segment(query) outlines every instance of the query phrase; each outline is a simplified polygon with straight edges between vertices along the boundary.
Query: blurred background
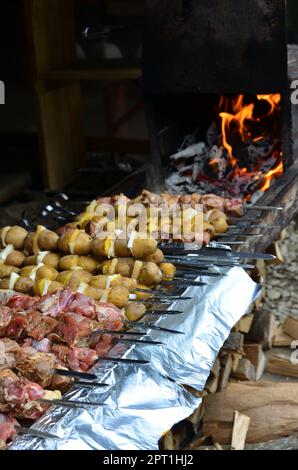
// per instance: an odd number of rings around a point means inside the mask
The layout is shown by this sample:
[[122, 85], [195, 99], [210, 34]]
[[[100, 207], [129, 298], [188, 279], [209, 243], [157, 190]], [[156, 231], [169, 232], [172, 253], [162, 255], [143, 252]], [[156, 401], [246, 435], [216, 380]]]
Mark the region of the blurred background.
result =
[[[5, 84], [6, 104], [0, 107], [0, 138], [2, 161], [0, 180], [0, 205], [10, 200], [26, 188], [33, 191], [66, 188], [79, 194], [91, 192], [103, 193], [132, 174], [146, 172], [146, 162], [150, 151], [141, 85], [142, 32], [144, 21], [144, 0], [11, 0], [3, 5], [0, 21], [0, 35], [1, 79]], [[287, 0], [287, 27], [289, 43], [298, 43], [298, 0]]]

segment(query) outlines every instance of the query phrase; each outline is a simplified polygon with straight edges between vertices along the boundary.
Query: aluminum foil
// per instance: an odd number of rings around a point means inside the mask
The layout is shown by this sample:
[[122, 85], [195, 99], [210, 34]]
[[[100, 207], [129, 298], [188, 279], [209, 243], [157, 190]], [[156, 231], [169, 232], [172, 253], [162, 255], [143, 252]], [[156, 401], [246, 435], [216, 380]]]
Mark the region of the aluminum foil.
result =
[[127, 357], [150, 360], [150, 364], [143, 366], [107, 363], [98, 363], [91, 371], [97, 374], [98, 381], [110, 384], [106, 389], [85, 389], [73, 388], [63, 397], [78, 400], [104, 402], [105, 406], [83, 409], [70, 410], [59, 406], [51, 407], [45, 415], [31, 427], [57, 435], [61, 439], [50, 439], [44, 440], [27, 436], [17, 437], [10, 449], [52, 450], [57, 449], [142, 450], [158, 450], [158, 439], [175, 424], [188, 416], [199, 406], [201, 399], [191, 394], [183, 388], [182, 384], [187, 384], [199, 390], [203, 389], [217, 354], [228, 336], [232, 327], [246, 312], [259, 292], [259, 286], [255, 284], [243, 269], [236, 267], [229, 269], [218, 270], [220, 277], [203, 277], [197, 278], [209, 284], [201, 287], [191, 287], [184, 291], [183, 296], [193, 298], [188, 301], [179, 300], [169, 306], [169, 310], [178, 309], [185, 313], [178, 315], [166, 315], [155, 320], [155, 324], [180, 331], [185, 334], [175, 334], [151, 330], [150, 337], [162, 341], [163, 346], [138, 346], [124, 347], [119, 344], [110, 351], [110, 356], [121, 355]]

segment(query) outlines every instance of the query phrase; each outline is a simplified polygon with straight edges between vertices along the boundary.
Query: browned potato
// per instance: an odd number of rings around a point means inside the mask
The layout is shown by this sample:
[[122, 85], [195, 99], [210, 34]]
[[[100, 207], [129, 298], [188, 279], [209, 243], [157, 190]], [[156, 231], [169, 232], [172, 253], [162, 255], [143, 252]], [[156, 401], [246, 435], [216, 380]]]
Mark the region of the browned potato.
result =
[[171, 263], [161, 263], [159, 266], [160, 269], [164, 278], [165, 278], [168, 280], [170, 280], [174, 278], [176, 270], [175, 266]]
[[56, 281], [68, 286], [73, 289], [77, 289], [79, 287], [80, 283], [87, 283], [87, 284], [91, 281], [92, 277], [92, 274], [88, 272], [81, 269], [77, 269], [79, 270], [71, 271], [64, 271], [58, 274]]
[[117, 259], [116, 266], [115, 264], [115, 259], [111, 260], [107, 260], [101, 263], [101, 267], [103, 274], [111, 275], [112, 274], [120, 274], [125, 277], [130, 277], [133, 271], [134, 263], [134, 258], [125, 257]]
[[89, 285], [86, 285], [86, 286], [83, 293], [87, 296], [92, 298], [95, 300], [100, 301], [104, 292], [104, 290], [93, 287]]
[[41, 251], [49, 251], [54, 252], [52, 251], [57, 251], [57, 244], [59, 237], [55, 232], [48, 230], [42, 230], [39, 234], [37, 240], [37, 244], [40, 252]]
[[129, 301], [124, 310], [126, 318], [131, 321], [136, 321], [143, 317], [146, 311], [146, 307], [142, 303], [134, 302], [136, 303], [130, 302]]
[[[16, 250], [23, 250], [25, 240], [28, 234], [28, 232], [23, 228], [19, 226], [13, 226], [8, 230], [6, 230], [6, 227], [2, 228], [0, 232], [1, 247], [3, 248], [7, 245], [9, 244], [13, 245]], [[3, 242], [2, 240], [2, 234], [6, 234], [3, 236]], [[4, 240], [5, 243], [3, 245]]]
[[[118, 274], [114, 275], [111, 275], [109, 280], [110, 282], [110, 287], [121, 286], [126, 287], [129, 291], [133, 290], [136, 286], [137, 285], [137, 281], [133, 279], [124, 277]], [[106, 275], [96, 275], [98, 276], [94, 276], [90, 282], [90, 285], [97, 288], [105, 289], [107, 286], [108, 280], [108, 276]]]
[[77, 229], [69, 230], [62, 235], [60, 237], [58, 241], [58, 247], [62, 252], [66, 253], [82, 255], [87, 255], [90, 253], [91, 245], [92, 238], [86, 233], [82, 231], [78, 231]]
[[90, 256], [80, 256], [78, 262], [78, 266], [80, 267], [84, 270], [89, 272], [93, 274], [97, 271], [98, 267], [98, 261], [93, 258]]
[[70, 270], [71, 270], [76, 267], [78, 267], [78, 263], [79, 257], [78, 255], [67, 255], [60, 258], [58, 266], [59, 271]]
[[20, 269], [14, 266], [2, 265], [0, 265], [0, 278], [3, 278], [10, 277], [11, 273], [13, 272], [17, 273], [21, 270]]
[[153, 262], [157, 264], [159, 264], [163, 262], [164, 260], [164, 256], [163, 252], [159, 249], [157, 249], [153, 254], [149, 255], [144, 258], [144, 261], [149, 262]]
[[24, 263], [25, 266], [33, 265], [37, 265], [41, 262], [45, 265], [51, 268], [58, 269], [59, 261], [60, 257], [59, 254], [55, 253], [46, 253], [41, 260], [40, 255], [32, 255], [25, 258]]
[[140, 283], [142, 283], [146, 285], [152, 285], [157, 284], [161, 281], [162, 277], [162, 273], [158, 266], [154, 263], [150, 262], [145, 262], [140, 271], [140, 274], [138, 279]]
[[[147, 256], [152, 255], [157, 249], [157, 241], [154, 239], [149, 238], [145, 238], [147, 236], [146, 235], [139, 233], [138, 233], [133, 243], [132, 251], [133, 257], [139, 259], [143, 259]], [[143, 235], [144, 238], [142, 238]]]
[[58, 274], [58, 272], [54, 269], [44, 265], [37, 268], [36, 270], [37, 266], [27, 266], [21, 269], [19, 273], [20, 276], [25, 277], [30, 277], [32, 275], [35, 269], [36, 271], [35, 279], [37, 280], [42, 279], [55, 280]]
[[24, 242], [24, 252], [28, 255], [32, 255], [33, 253], [33, 242], [34, 234], [32, 231], [30, 234], [29, 232]]
[[108, 298], [108, 302], [109, 302], [115, 305], [119, 308], [120, 308], [124, 307], [127, 303], [129, 298], [129, 291], [125, 287], [119, 286], [115, 286], [117, 287], [112, 287], [109, 291]]
[[50, 293], [55, 292], [55, 291], [64, 289], [65, 287], [64, 285], [55, 281], [52, 281], [44, 279], [41, 279], [35, 282], [33, 290], [34, 290], [34, 294], [40, 296], [47, 294], [45, 293]]
[[14, 287], [14, 290], [21, 293], [33, 293], [34, 282], [29, 278], [24, 278], [20, 277], [17, 281]]
[[19, 268], [24, 265], [23, 264], [25, 259], [25, 256], [21, 251], [13, 250], [7, 257], [4, 263], [4, 264], [12, 266], [15, 266]]
[[[93, 255], [99, 258], [106, 258], [107, 256], [106, 252], [105, 251], [106, 242], [106, 238], [104, 239], [96, 238], [92, 240], [90, 245], [91, 251]], [[108, 241], [111, 242], [113, 241]]]

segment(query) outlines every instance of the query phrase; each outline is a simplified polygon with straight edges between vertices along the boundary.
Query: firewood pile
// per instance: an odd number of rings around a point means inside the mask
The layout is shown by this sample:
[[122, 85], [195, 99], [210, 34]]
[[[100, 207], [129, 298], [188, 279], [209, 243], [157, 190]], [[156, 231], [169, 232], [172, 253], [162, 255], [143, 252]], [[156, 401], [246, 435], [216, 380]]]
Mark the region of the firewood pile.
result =
[[297, 277], [298, 241], [297, 222], [292, 222], [270, 249], [277, 257], [273, 263], [268, 263], [258, 260], [252, 276], [262, 285], [262, 293], [250, 310], [235, 326], [228, 339], [224, 344], [214, 364], [210, 375], [202, 392], [194, 392], [203, 397], [201, 406], [187, 419], [175, 425], [160, 441], [160, 448], [171, 450], [185, 449], [210, 450], [254, 448], [257, 442], [257, 448], [272, 448], [272, 442], [278, 442], [287, 436], [291, 436], [291, 448], [298, 448], [298, 443], [293, 436], [298, 430], [298, 341]]

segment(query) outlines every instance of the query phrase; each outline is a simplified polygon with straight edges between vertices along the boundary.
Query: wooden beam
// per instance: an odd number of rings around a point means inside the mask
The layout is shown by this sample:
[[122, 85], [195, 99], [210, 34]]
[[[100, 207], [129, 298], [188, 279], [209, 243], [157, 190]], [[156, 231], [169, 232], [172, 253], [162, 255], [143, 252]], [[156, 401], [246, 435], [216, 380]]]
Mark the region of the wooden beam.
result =
[[30, 54], [32, 60], [33, 78], [39, 117], [40, 141], [45, 185], [50, 189], [59, 189], [72, 181], [76, 174], [76, 170], [83, 165], [85, 152], [84, 145], [81, 104], [80, 82], [74, 81], [49, 89], [44, 81], [40, 77], [45, 75], [53, 69], [68, 67], [75, 61], [75, 30], [73, 4], [73, 0], [29, 0], [24, 2], [25, 6]]

